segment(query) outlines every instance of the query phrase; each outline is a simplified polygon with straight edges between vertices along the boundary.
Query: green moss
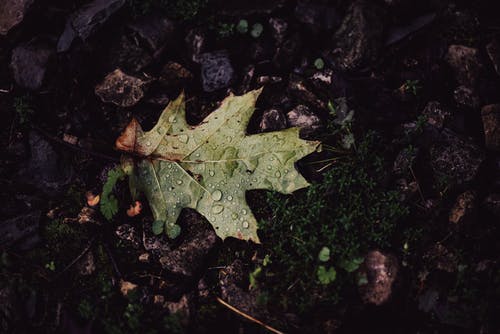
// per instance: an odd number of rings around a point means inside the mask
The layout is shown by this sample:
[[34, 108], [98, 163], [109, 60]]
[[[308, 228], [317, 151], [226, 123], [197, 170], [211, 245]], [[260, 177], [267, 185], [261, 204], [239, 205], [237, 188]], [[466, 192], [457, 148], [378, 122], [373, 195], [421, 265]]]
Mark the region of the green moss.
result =
[[[385, 164], [374, 144], [376, 140], [372, 134], [359, 143], [356, 153], [349, 159], [338, 163], [325, 173], [322, 182], [314, 183], [307, 189], [292, 196], [285, 196], [275, 193], [268, 193], [268, 200], [272, 214], [270, 219], [263, 219], [260, 224], [263, 244], [267, 253], [273, 260], [272, 264], [265, 268], [262, 277], [270, 294], [271, 300], [278, 302], [286, 309], [290, 308], [305, 312], [318, 302], [338, 303], [337, 297], [341, 290], [355, 287], [355, 275], [346, 264], [358, 262], [359, 257], [370, 248], [382, 248], [391, 246], [391, 239], [396, 231], [398, 220], [407, 214], [408, 210], [398, 202], [398, 192], [384, 189], [385, 171]], [[323, 285], [316, 274], [320, 265], [335, 269], [337, 273], [335, 282], [329, 285]], [[317, 256], [323, 247], [328, 247], [330, 251], [329, 260], [321, 263]]]

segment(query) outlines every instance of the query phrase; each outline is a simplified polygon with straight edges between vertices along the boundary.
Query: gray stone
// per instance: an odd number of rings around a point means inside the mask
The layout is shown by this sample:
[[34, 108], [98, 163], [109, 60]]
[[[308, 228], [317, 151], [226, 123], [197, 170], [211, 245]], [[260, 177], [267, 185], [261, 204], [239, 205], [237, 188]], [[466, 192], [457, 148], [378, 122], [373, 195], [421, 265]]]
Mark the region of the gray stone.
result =
[[37, 90], [42, 86], [49, 60], [54, 53], [53, 49], [44, 42], [34, 39], [27, 43], [18, 46], [13, 50], [10, 65], [14, 79], [19, 86], [32, 90]]
[[374, 2], [361, 0], [353, 2], [349, 8], [341, 25], [334, 35], [335, 48], [330, 54], [330, 59], [336, 67], [344, 71], [354, 71], [370, 65], [377, 57], [383, 41], [383, 20], [381, 11]]
[[157, 235], [153, 233], [152, 228], [152, 223], [148, 223], [143, 225], [142, 243], [145, 250], [151, 252], [154, 257], [159, 257], [166, 253], [170, 252], [170, 245], [167, 236], [164, 234]]
[[73, 14], [69, 18], [66, 24], [65, 29], [59, 39], [57, 49], [59, 52], [66, 51], [69, 49], [75, 37], [78, 36], [84, 41], [102, 26], [109, 18], [113, 14], [121, 8], [125, 4], [125, 0], [95, 0], [84, 5]]
[[129, 24], [129, 27], [142, 39], [146, 42], [149, 48], [153, 51], [155, 51], [165, 46], [165, 43], [172, 40], [175, 30], [175, 25], [173, 21], [167, 18], [154, 15], [150, 15], [148, 16], [142, 17], [137, 21], [133, 23]]
[[500, 104], [490, 104], [492, 105], [487, 105], [482, 108], [481, 113], [484, 131], [486, 148], [497, 151], [500, 151]]
[[126, 74], [119, 69], [117, 69], [110, 73], [104, 78], [103, 82], [96, 86], [95, 92], [101, 99], [104, 102], [112, 103], [122, 107], [130, 107], [138, 103], [143, 98], [144, 94], [143, 86], [145, 86], [146, 82], [139, 78], [132, 76]]
[[27, 11], [33, 2], [35, 0], [2, 0], [0, 3], [0, 35], [5, 35], [14, 27], [22, 21]]
[[321, 121], [318, 116], [312, 113], [307, 106], [299, 105], [287, 113], [287, 117], [289, 125], [293, 127], [299, 127], [301, 130], [301, 134], [305, 136], [309, 136], [321, 128]]
[[497, 74], [500, 75], [500, 44], [498, 40], [495, 39], [487, 45], [486, 48], [487, 53]]
[[263, 132], [270, 131], [277, 131], [286, 128], [287, 123], [286, 122], [286, 118], [282, 111], [275, 109], [269, 109], [264, 112], [260, 124], [260, 128]]
[[333, 7], [328, 6], [314, 3], [306, 1], [299, 1], [295, 9], [295, 15], [298, 20], [302, 23], [307, 24], [313, 27], [318, 30], [327, 30], [335, 28], [340, 22], [337, 10]]
[[359, 289], [363, 302], [380, 305], [386, 302], [390, 297], [392, 293], [392, 285], [396, 278], [398, 271], [398, 267], [397, 258], [390, 254], [385, 254], [376, 250], [375, 251], [371, 251], [366, 255], [364, 263], [360, 269], [360, 274], [366, 277], [368, 284], [360, 285]]
[[24, 181], [35, 186], [44, 192], [52, 194], [54, 191], [61, 190], [62, 187], [70, 182], [73, 175], [73, 171], [70, 165], [65, 162], [54, 149], [51, 144], [36, 132], [32, 131], [29, 135], [30, 157], [27, 169], [21, 172]]
[[281, 43], [284, 39], [287, 33], [288, 29], [288, 24], [285, 20], [278, 18], [270, 18], [269, 20], [269, 24], [271, 28], [271, 34], [274, 39], [279, 43]]
[[474, 87], [478, 80], [483, 66], [482, 65], [479, 56], [479, 52], [477, 49], [468, 47], [461, 45], [450, 45], [446, 54], [445, 59], [453, 70], [456, 80], [462, 85], [469, 87]]
[[200, 55], [201, 73], [203, 88], [204, 92], [212, 92], [220, 89], [229, 87], [229, 86], [233, 80], [234, 71], [226, 51], [216, 51], [214, 52], [205, 53]]
[[213, 229], [202, 228], [189, 234], [186, 240], [177, 248], [160, 258], [160, 262], [163, 268], [168, 270], [173, 273], [185, 276], [192, 276], [199, 271], [208, 254], [217, 242], [217, 237]]
[[134, 248], [139, 249], [141, 245], [141, 240], [137, 231], [135, 227], [129, 224], [123, 224], [119, 226], [118, 226], [115, 232], [118, 238], [126, 242]]
[[438, 129], [442, 129], [450, 117], [451, 113], [447, 110], [443, 108], [439, 102], [435, 101], [431, 101], [427, 103], [427, 104], [422, 113], [426, 118], [428, 124]]
[[461, 85], [454, 90], [454, 99], [457, 104], [475, 109], [480, 107], [480, 100], [475, 90], [466, 86], [462, 85]]
[[0, 222], [0, 248], [7, 248], [16, 245], [18, 249], [25, 250], [32, 248], [39, 240], [38, 230], [41, 213], [40, 211], [34, 211], [29, 213], [23, 214], [11, 219]]
[[471, 182], [476, 176], [480, 166], [485, 158], [484, 152], [469, 140], [460, 137], [450, 130], [444, 129], [437, 141], [430, 148], [431, 167], [437, 180], [446, 182], [448, 186], [461, 185]]

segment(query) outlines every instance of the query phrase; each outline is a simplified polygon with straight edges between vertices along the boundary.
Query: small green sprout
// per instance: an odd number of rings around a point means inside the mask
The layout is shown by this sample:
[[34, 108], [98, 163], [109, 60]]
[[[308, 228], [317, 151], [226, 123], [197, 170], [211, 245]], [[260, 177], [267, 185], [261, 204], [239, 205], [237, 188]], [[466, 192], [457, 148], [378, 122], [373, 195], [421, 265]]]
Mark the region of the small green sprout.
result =
[[241, 19], [236, 26], [236, 29], [239, 33], [244, 34], [248, 32], [248, 26], [249, 28], [248, 21], [244, 19]]
[[320, 251], [318, 255], [318, 260], [322, 262], [327, 262], [330, 258], [330, 249], [327, 247], [323, 247]]
[[262, 24], [259, 23], [255, 23], [252, 27], [250, 33], [252, 37], [257, 38], [262, 34], [263, 30], [264, 29]]
[[324, 285], [327, 285], [335, 281], [336, 277], [336, 271], [333, 267], [329, 267], [328, 270], [325, 266], [321, 265], [318, 268], [317, 272], [317, 276], [320, 283]]
[[315, 65], [316, 69], [321, 70], [324, 68], [325, 64], [322, 58], [317, 58], [314, 62], [314, 67]]

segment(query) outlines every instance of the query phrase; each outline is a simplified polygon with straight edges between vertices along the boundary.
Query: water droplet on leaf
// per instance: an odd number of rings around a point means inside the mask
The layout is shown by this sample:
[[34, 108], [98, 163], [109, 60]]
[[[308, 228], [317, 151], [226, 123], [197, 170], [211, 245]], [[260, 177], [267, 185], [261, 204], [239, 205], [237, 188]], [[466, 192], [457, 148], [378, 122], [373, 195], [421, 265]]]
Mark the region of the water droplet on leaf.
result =
[[212, 194], [212, 199], [216, 201], [220, 201], [222, 197], [222, 192], [219, 190], [215, 190]]
[[220, 214], [224, 209], [224, 206], [220, 205], [214, 205], [212, 208], [212, 213], [216, 214]]

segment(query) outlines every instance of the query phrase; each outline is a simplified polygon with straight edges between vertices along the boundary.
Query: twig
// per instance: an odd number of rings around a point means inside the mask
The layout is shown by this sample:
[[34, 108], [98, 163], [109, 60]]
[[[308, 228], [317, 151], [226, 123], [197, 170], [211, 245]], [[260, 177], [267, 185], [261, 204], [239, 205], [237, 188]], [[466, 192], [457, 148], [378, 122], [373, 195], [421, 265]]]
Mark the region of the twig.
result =
[[409, 169], [414, 179], [417, 184], [417, 188], [423, 204], [424, 202], [425, 204], [425, 199], [423, 195], [423, 193], [420, 187], [420, 185], [418, 179], [417, 179], [412, 167], [410, 165]]
[[63, 270], [56, 274], [54, 280], [58, 279], [62, 274], [68, 270], [76, 263], [89, 251], [93, 244], [96, 238], [95, 235], [88, 243], [87, 245], [78, 256], [67, 265]]
[[48, 139], [57, 143], [65, 146], [74, 150], [82, 152], [93, 156], [111, 161], [116, 162], [120, 162], [119, 158], [114, 157], [87, 149], [69, 143], [57, 137], [53, 136], [44, 130], [37, 126], [33, 126], [34, 129], [40, 133], [45, 137]]
[[268, 325], [257, 319], [256, 319], [249, 315], [239, 310], [218, 297], [215, 298], [218, 302], [232, 311], [245, 318], [255, 323], [276, 334], [284, 334], [284, 333]]

